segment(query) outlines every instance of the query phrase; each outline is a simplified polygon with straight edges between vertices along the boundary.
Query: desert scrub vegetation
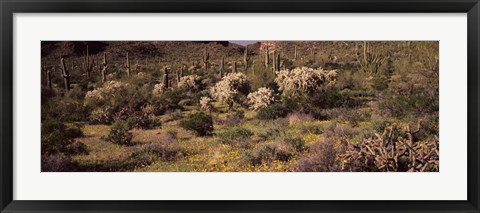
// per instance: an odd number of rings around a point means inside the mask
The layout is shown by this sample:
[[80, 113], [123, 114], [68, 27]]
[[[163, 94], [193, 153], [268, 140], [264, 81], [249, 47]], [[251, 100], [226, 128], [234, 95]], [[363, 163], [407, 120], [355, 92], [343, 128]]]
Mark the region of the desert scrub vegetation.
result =
[[180, 126], [188, 130], [194, 131], [196, 135], [201, 136], [211, 135], [213, 131], [213, 120], [211, 116], [202, 112], [197, 112], [180, 121]]
[[421, 41], [264, 41], [244, 46], [225, 41], [190, 42], [186, 41], [114, 41], [102, 42], [61, 41], [42, 43], [41, 84], [41, 169], [46, 172], [65, 171], [78, 172], [308, 172], [440, 172], [438, 42]]

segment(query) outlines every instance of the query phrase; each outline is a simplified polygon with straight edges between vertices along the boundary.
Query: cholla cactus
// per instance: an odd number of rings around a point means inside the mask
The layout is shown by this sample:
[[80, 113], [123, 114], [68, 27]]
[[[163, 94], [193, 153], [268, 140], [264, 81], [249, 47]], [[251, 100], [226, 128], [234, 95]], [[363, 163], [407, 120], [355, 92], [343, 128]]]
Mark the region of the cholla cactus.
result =
[[238, 102], [239, 96], [241, 93], [248, 93], [249, 83], [245, 74], [241, 73], [230, 73], [223, 77], [221, 81], [217, 83], [214, 87], [212, 87], [210, 92], [214, 98], [218, 101], [227, 104], [229, 107], [229, 111], [233, 106], [234, 102]]
[[104, 82], [103, 86], [92, 91], [87, 92], [85, 96], [85, 105], [100, 105], [109, 100], [109, 98], [124, 94], [124, 91], [126, 91], [130, 85], [128, 83], [124, 83], [119, 81], [109, 81], [105, 83]]
[[135, 75], [139, 78], [142, 79], [147, 78], [147, 77], [146, 73], [142, 72], [139, 72]]
[[96, 89], [92, 91], [86, 92], [84, 104], [87, 107], [92, 108], [92, 113], [91, 111], [90, 117], [94, 122], [103, 123], [107, 123], [112, 121], [112, 116], [116, 108], [121, 101], [127, 97], [131, 97], [134, 91], [130, 84], [118, 81], [109, 81], [105, 83], [104, 82], [103, 86]]
[[207, 111], [211, 112], [213, 109], [214, 108], [212, 104], [213, 101], [214, 100], [209, 97], [205, 96], [206, 97], [201, 97], [200, 102], [200, 106], [201, 110]]
[[326, 74], [327, 80], [331, 82], [335, 82], [336, 81], [338, 76], [338, 72], [336, 70], [332, 70], [330, 71]]
[[164, 84], [162, 83], [158, 83], [160, 84], [156, 84], [155, 83], [154, 88], [152, 92], [153, 96], [159, 97], [160, 96], [166, 91], [166, 88]]
[[420, 123], [419, 129], [413, 132], [409, 126], [403, 131], [394, 125], [386, 127], [382, 135], [375, 133], [370, 137], [366, 138], [354, 145], [349, 143], [344, 154], [337, 155], [342, 171], [370, 171], [421, 172], [439, 172], [439, 140], [437, 136], [424, 141], [415, 141], [413, 135], [420, 131]]
[[263, 87], [258, 89], [258, 91], [249, 94], [247, 98], [248, 100], [248, 104], [250, 105], [250, 109], [256, 111], [269, 105], [274, 102], [274, 97], [273, 90]]
[[90, 115], [91, 120], [95, 123], [100, 123], [105, 122], [109, 120], [109, 117], [111, 113], [111, 108], [109, 107], [100, 107], [93, 110]]
[[201, 84], [201, 77], [197, 75], [190, 75], [182, 77], [181, 77], [178, 85], [179, 87], [190, 90], [197, 89], [199, 89]]
[[282, 94], [301, 91], [309, 93], [317, 91], [317, 89], [325, 83], [329, 81], [329, 79], [327, 76], [327, 72], [321, 68], [317, 69], [314, 69], [306, 67], [302, 67], [300, 68], [296, 68], [292, 70], [283, 70], [276, 72], [277, 76], [274, 81], [279, 85], [279, 89], [284, 93]]

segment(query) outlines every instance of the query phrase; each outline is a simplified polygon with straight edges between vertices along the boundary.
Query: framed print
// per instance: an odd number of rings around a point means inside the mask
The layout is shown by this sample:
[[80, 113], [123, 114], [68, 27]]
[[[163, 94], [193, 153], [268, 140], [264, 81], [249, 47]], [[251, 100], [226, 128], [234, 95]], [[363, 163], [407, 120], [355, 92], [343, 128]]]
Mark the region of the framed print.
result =
[[297, 212], [328, 211], [479, 212], [478, 185], [478, 93], [479, 89], [478, 64], [478, 1], [338, 1], [230, 1], [100, 1], [74, 2], [40, 1], [1, 1], [2, 20], [1, 165], [1, 212], [113, 212], [189, 212], [202, 211], [265, 212], [274, 211]]

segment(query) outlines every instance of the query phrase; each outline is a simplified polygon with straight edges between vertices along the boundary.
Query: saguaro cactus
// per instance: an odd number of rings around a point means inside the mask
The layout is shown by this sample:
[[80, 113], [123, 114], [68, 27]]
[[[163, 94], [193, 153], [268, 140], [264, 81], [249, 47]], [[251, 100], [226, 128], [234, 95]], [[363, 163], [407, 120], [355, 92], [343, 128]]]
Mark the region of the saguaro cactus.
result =
[[62, 76], [64, 80], [64, 86], [67, 91], [71, 90], [70, 89], [70, 75], [68, 70], [65, 64], [65, 61], [63, 57], [61, 57], [60, 62], [60, 63], [62, 70]]
[[51, 83], [51, 73], [50, 69], [48, 69], [45, 63], [45, 61], [42, 65], [42, 71], [44, 72], [46, 79], [46, 86], [50, 88], [52, 88]]
[[130, 64], [129, 57], [129, 53], [127, 50], [126, 57], [126, 62], [124, 67], [126, 68], [127, 76], [130, 77], [131, 73]]
[[52, 88], [51, 72], [51, 71], [52, 70], [48, 69], [46, 74], [47, 80], [47, 86], [50, 88]]
[[90, 46], [86, 45], [86, 51], [84, 53], [84, 60], [83, 67], [87, 75], [87, 77], [90, 77], [92, 69], [93, 69], [93, 61], [91, 64], [90, 61], [89, 51], [89, 47]]
[[275, 49], [272, 53], [272, 64], [273, 68], [272, 69], [274, 72], [278, 70], [277, 69], [276, 64], [277, 66], [276, 61], [276, 53]]
[[269, 55], [268, 42], [266, 43], [265, 58], [265, 67], [268, 68], [269, 60]]
[[244, 52], [243, 63], [244, 61], [244, 70], [246, 71], [248, 68], [248, 63], [250, 59], [250, 56], [248, 54], [248, 48], [246, 45]]
[[169, 83], [168, 68], [166, 67], [164, 67], [163, 83], [165, 89], [169, 87]]
[[182, 65], [181, 68], [180, 73], [180, 77], [183, 77], [184, 71], [186, 69], [186, 65]]
[[208, 71], [209, 59], [210, 57], [206, 47], [205, 46], [204, 53], [202, 60], [204, 64], [205, 70], [207, 73]]
[[280, 59], [280, 54], [277, 54], [276, 59], [276, 63], [275, 61], [276, 65], [275, 67], [278, 69], [275, 71], [280, 71], [280, 64], [281, 66]]
[[[176, 70], [176, 74], [177, 86], [180, 81], [180, 77], [181, 79], [179, 70]], [[181, 66], [178, 68], [181, 69]]]
[[108, 67], [106, 55], [106, 54], [104, 51], [103, 58], [103, 64], [102, 62], [103, 68], [101, 72], [102, 74], [102, 82], [106, 82], [107, 78], [106, 80], [106, 75]]
[[232, 72], [236, 73], [237, 72], [237, 68], [236, 61], [233, 61], [232, 66]]
[[387, 61], [388, 57], [388, 56], [383, 55], [379, 54], [379, 51], [374, 50], [376, 49], [371, 48], [367, 42], [368, 41], [364, 41], [363, 50], [363, 60], [359, 60], [360, 71], [361, 70], [365, 71], [363, 72], [373, 73], [377, 73], [379, 68]]

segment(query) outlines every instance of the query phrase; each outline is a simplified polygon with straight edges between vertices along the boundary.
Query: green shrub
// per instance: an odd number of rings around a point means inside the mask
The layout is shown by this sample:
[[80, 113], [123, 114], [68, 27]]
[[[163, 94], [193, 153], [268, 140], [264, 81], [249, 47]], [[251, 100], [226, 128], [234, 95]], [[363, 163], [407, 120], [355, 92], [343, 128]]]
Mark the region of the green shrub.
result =
[[132, 127], [131, 126], [128, 122], [124, 121], [117, 121], [112, 124], [110, 131], [106, 139], [106, 140], [116, 144], [125, 145], [132, 145], [132, 139], [133, 135], [130, 131]]
[[235, 111], [232, 113], [227, 114], [226, 118], [228, 119], [235, 118], [242, 119], [246, 116], [245, 115], [244, 111], [238, 110], [236, 111]]
[[174, 111], [175, 112], [170, 113], [170, 119], [173, 120], [178, 120], [183, 118], [183, 114], [182, 110], [178, 109]]
[[89, 153], [88, 147], [83, 143], [76, 141], [66, 146], [65, 149], [64, 153], [70, 155], [79, 155], [81, 154], [88, 155]]
[[184, 107], [189, 106], [193, 106], [194, 104], [193, 100], [191, 99], [184, 99], [178, 102], [178, 104], [179, 106]]
[[303, 139], [299, 137], [294, 136], [285, 134], [282, 134], [279, 138], [279, 140], [283, 141], [283, 142], [292, 146], [295, 150], [300, 151], [304, 150], [305, 146], [305, 143]]
[[240, 142], [249, 138], [253, 135], [253, 132], [247, 129], [240, 127], [234, 127], [222, 132], [218, 135], [219, 138], [222, 143], [230, 144], [234, 144], [235, 143]]
[[176, 89], [168, 90], [163, 93], [160, 98], [160, 103], [166, 107], [166, 109], [178, 109], [182, 107], [179, 104], [179, 102], [186, 98], [185, 92], [183, 89], [177, 88]]
[[197, 136], [202, 136], [211, 135], [213, 131], [213, 121], [211, 115], [206, 114], [202, 112], [197, 112], [180, 121], [180, 125], [181, 127], [195, 132]]
[[382, 93], [379, 103], [379, 107], [387, 113], [394, 117], [401, 118], [409, 117], [411, 119], [427, 114], [435, 113], [439, 111], [439, 98], [438, 79], [426, 77], [426, 76], [417, 75], [403, 78], [400, 79], [391, 83], [388, 89]]
[[74, 142], [74, 138], [79, 137], [83, 135], [79, 126], [68, 127], [61, 122], [57, 120], [49, 118], [43, 121], [41, 125], [41, 150], [42, 154], [52, 154], [60, 152], [66, 152], [66, 147]]
[[260, 109], [257, 114], [258, 118], [264, 120], [274, 119], [284, 117], [289, 113], [289, 110], [282, 105], [283, 104], [276, 103]]
[[247, 150], [242, 153], [242, 158], [247, 162], [255, 166], [260, 165], [265, 163], [269, 163], [275, 160], [284, 161], [289, 161], [294, 156], [295, 152], [293, 148], [289, 145], [281, 142], [274, 143], [261, 143], [256, 146], [251, 150]]

